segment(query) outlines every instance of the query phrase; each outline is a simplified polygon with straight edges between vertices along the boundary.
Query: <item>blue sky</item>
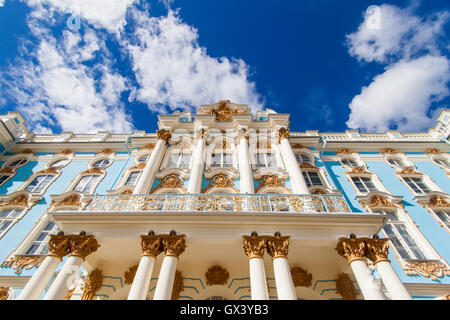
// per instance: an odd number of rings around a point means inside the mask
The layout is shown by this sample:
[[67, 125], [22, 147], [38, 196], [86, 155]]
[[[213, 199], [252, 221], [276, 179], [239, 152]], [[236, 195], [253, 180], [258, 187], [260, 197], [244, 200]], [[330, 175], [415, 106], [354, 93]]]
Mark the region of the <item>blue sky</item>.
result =
[[21, 111], [31, 129], [38, 133], [69, 131], [83, 133], [104, 130], [121, 133], [143, 130], [153, 132], [156, 128], [156, 114], [179, 110], [193, 110], [196, 106], [228, 99], [236, 103], [247, 104], [255, 111], [269, 107], [281, 113], [291, 113], [291, 131], [317, 130], [329, 132], [351, 129], [374, 132], [396, 129], [403, 131], [420, 131], [434, 125], [434, 120], [441, 108], [448, 108], [450, 71], [449, 63], [450, 10], [448, 1], [440, 0], [415, 1], [315, 0], [302, 1], [174, 0], [170, 1], [116, 0], [0, 0], [0, 112]]

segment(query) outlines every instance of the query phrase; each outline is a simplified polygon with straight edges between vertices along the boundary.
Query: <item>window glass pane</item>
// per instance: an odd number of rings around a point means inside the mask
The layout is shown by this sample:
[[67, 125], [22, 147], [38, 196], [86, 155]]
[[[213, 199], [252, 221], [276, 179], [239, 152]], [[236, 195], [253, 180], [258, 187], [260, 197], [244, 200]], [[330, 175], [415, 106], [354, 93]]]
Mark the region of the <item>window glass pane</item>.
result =
[[39, 175], [41, 176], [37, 176], [26, 188], [27, 191], [34, 192], [41, 192], [50, 182], [53, 178], [53, 175]]
[[346, 166], [352, 167], [356, 167], [357, 166], [357, 162], [355, 160], [347, 158], [346, 158], [342, 160], [342, 163]]
[[260, 153], [257, 153], [256, 156], [256, 167], [265, 167], [266, 165], [264, 154]]
[[0, 220], [0, 233], [6, 230], [12, 222], [13, 221], [4, 220]]
[[96, 176], [90, 176], [90, 179], [86, 185], [83, 191], [84, 192], [88, 193], [92, 193], [93, 192], [98, 180], [99, 180], [100, 176], [98, 175], [94, 175]]
[[179, 168], [189, 168], [191, 154], [182, 154], [180, 163]]
[[220, 153], [213, 153], [211, 159], [212, 160], [211, 167], [220, 167], [221, 165], [221, 158], [222, 154]]
[[232, 167], [233, 163], [233, 156], [234, 155], [226, 153], [228, 154], [224, 154], [224, 160], [223, 160], [224, 162], [223, 166], [226, 167]]
[[304, 178], [307, 185], [307, 187], [311, 187], [311, 183], [309, 179], [309, 176], [305, 173], [307, 172], [302, 172]]
[[39, 247], [39, 245], [37, 244], [32, 244], [31, 246], [26, 253], [27, 255], [31, 255], [35, 254]]
[[450, 165], [448, 161], [444, 159], [435, 159], [434, 162], [442, 166], [450, 167]]
[[7, 165], [7, 167], [16, 167], [22, 165], [27, 162], [27, 159], [23, 158], [25, 159], [22, 159], [16, 160]]
[[312, 185], [322, 185], [322, 182], [318, 174], [319, 173], [313, 172], [309, 172], [308, 174], [310, 177]]
[[450, 216], [448, 212], [443, 211], [439, 210], [439, 211], [436, 210], [434, 211], [439, 218], [444, 222], [450, 222]]
[[141, 173], [142, 172], [131, 172], [126, 182], [125, 181], [125, 185], [130, 185], [134, 186]]
[[148, 158], [149, 158], [149, 154], [148, 154], [141, 156], [138, 160], [139, 163], [147, 162]]
[[299, 163], [306, 162], [310, 162], [310, 161], [309, 157], [303, 154], [295, 154], [296, 158]]
[[44, 229], [44, 230], [48, 230], [47, 231], [52, 229], [55, 225], [55, 223], [53, 222], [49, 222]]
[[95, 168], [103, 168], [107, 167], [110, 163], [111, 162], [107, 159], [104, 159], [100, 160], [94, 163], [93, 166]]
[[168, 168], [176, 168], [178, 164], [178, 162], [180, 155], [177, 153], [175, 153], [170, 155], [170, 158], [167, 165]]
[[383, 227], [383, 229], [389, 237], [390, 241], [400, 255], [403, 259], [411, 259], [411, 257], [407, 251], [405, 249], [402, 244], [398, 239], [392, 228], [392, 225], [388, 224]]
[[269, 153], [270, 154], [266, 154], [267, 158], [267, 167], [277, 167], [276, 157], [275, 154]]
[[0, 184], [1, 184], [6, 181], [9, 177], [9, 175], [1, 175], [0, 178]]
[[55, 168], [59, 168], [64, 166], [70, 161], [67, 159], [62, 159], [58, 160], [54, 162], [50, 165], [50, 167]]

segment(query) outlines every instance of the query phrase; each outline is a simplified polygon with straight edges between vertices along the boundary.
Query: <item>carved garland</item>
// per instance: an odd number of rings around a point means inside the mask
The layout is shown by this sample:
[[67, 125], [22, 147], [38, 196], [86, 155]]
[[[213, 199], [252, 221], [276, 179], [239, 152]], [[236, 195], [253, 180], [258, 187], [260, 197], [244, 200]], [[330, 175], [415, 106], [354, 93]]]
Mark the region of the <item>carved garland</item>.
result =
[[20, 256], [12, 257], [8, 260], [7, 261], [3, 261], [0, 267], [10, 267], [13, 269], [18, 269], [14, 272], [17, 274], [21, 274], [23, 269], [28, 270], [34, 267], [39, 267], [43, 260], [44, 260], [45, 256], [40, 256], [34, 255], [32, 256], [22, 255]]
[[285, 185], [284, 179], [280, 179], [278, 176], [274, 175], [263, 175], [260, 179], [256, 180], [259, 182], [259, 186], [255, 189], [256, 194], [257, 193], [262, 189], [266, 187], [268, 187], [281, 188], [290, 192], [290, 191]]
[[406, 268], [403, 269], [407, 275], [420, 275], [431, 279], [436, 281], [444, 276], [444, 275], [449, 276], [450, 274], [450, 269], [443, 264], [439, 264], [436, 262], [432, 262], [423, 261], [419, 262], [415, 262], [406, 264]]
[[203, 193], [207, 192], [209, 189], [216, 188], [232, 188], [236, 191], [237, 190], [234, 186], [234, 180], [229, 177], [228, 175], [222, 174], [217, 174], [212, 177], [212, 178], [208, 180], [208, 186], [203, 189], [202, 192]]

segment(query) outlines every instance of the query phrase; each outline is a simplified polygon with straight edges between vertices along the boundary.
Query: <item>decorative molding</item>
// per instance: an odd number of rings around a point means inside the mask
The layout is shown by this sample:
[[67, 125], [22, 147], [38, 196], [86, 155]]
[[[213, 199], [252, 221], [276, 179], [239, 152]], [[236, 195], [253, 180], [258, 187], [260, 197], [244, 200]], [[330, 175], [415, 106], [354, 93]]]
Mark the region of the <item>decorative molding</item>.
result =
[[3, 174], [15, 174], [15, 172], [12, 168], [8, 167], [7, 167], [0, 169], [0, 173]]
[[81, 207], [82, 205], [81, 200], [81, 196], [78, 194], [74, 193], [65, 198], [61, 201], [54, 204], [54, 207], [69, 206], [76, 206]]
[[342, 296], [345, 300], [355, 300], [357, 299], [357, 295], [355, 287], [352, 280], [350, 278], [348, 274], [344, 273], [340, 273], [335, 281], [336, 285], [337, 293]]
[[0, 206], [10, 206], [8, 205], [15, 206], [24, 206], [28, 208], [29, 208], [29, 200], [30, 196], [29, 195], [25, 193], [20, 193], [22, 194], [19, 194], [7, 202], [0, 202]]
[[34, 156], [35, 155], [34, 151], [33, 151], [30, 149], [26, 149], [22, 151], [17, 154], [30, 154]]
[[312, 285], [312, 274], [307, 272], [307, 270], [297, 266], [298, 267], [294, 267], [290, 270], [293, 282], [295, 287], [308, 287]]
[[235, 108], [232, 109], [230, 106], [230, 101], [228, 100], [219, 100], [217, 109], [213, 108], [209, 113], [210, 114], [215, 115], [216, 122], [217, 121], [228, 121], [232, 119], [232, 115], [237, 114], [238, 114], [238, 110]]
[[103, 283], [103, 275], [101, 270], [97, 269], [94, 269], [88, 276], [85, 281], [83, 291], [81, 298], [81, 300], [92, 300], [95, 295], [95, 294], [101, 287]]
[[336, 153], [339, 154], [349, 154], [356, 153], [351, 150], [347, 148], [343, 148], [341, 149]]
[[433, 148], [432, 149], [428, 149], [426, 152], [426, 154], [427, 156], [433, 154], [440, 154], [444, 153], [440, 150]]
[[225, 174], [216, 174], [208, 180], [208, 184], [203, 190], [202, 188], [202, 193], [206, 193], [209, 190], [213, 188], [233, 188], [236, 192], [237, 190], [234, 186], [234, 180], [227, 175]]
[[64, 296], [64, 300], [71, 300], [71, 299], [76, 288], [76, 287], [75, 285], [72, 289], [68, 290], [65, 297]]
[[48, 249], [49, 251], [48, 256], [53, 256], [59, 258], [62, 262], [62, 257], [70, 253], [70, 241], [68, 236], [60, 235], [50, 235], [50, 238], [48, 242]]
[[387, 200], [387, 199], [377, 194], [375, 194], [371, 199], [371, 201], [369, 205], [370, 208], [375, 207], [396, 207], [396, 205], [395, 205]]
[[382, 155], [387, 154], [403, 154], [404, 156], [404, 153], [391, 148], [388, 148], [384, 149], [381, 153]]
[[45, 169], [44, 169], [40, 171], [36, 172], [36, 175], [47, 174], [54, 174], [56, 175], [60, 173], [59, 169], [57, 168], [50, 167]]
[[89, 169], [84, 171], [79, 174], [81, 175], [94, 174], [98, 174], [102, 175], [105, 174], [104, 170], [103, 170], [99, 168], [91, 168]]
[[293, 149], [308, 149], [308, 150], [310, 149], [301, 144], [297, 143], [296, 144], [292, 144], [291, 147]]
[[177, 270], [176, 270], [174, 278], [171, 300], [178, 300], [181, 292], [182, 291], [184, 290], [184, 278], [182, 275], [181, 271]]
[[124, 283], [128, 285], [131, 285], [133, 282], [136, 272], [137, 272], [138, 264], [129, 267], [128, 271], [125, 271], [124, 276]]
[[345, 174], [372, 174], [372, 172], [367, 171], [365, 168], [361, 167], [356, 167], [354, 168], [350, 171], [346, 171]]
[[274, 236], [272, 237], [266, 237], [266, 248], [267, 252], [272, 258], [272, 260], [280, 257], [287, 258], [288, 254], [289, 246], [289, 236]]
[[154, 144], [147, 144], [147, 145], [141, 148], [138, 149], [140, 150], [152, 150], [156, 147], [155, 146]]
[[432, 197], [431, 196], [428, 206], [433, 208], [434, 207], [450, 207], [450, 204], [446, 199], [439, 195], [436, 195]]
[[280, 178], [276, 175], [264, 175], [259, 179], [256, 180], [259, 182], [259, 186], [255, 189], [255, 193], [257, 193], [262, 189], [266, 187], [281, 188], [282, 188], [290, 192], [290, 191], [285, 185], [285, 179]]
[[228, 281], [229, 277], [229, 273], [226, 269], [221, 267], [217, 265], [214, 266], [209, 268], [205, 274], [205, 277], [207, 281], [207, 285], [225, 285]]
[[102, 151], [98, 152], [94, 155], [97, 155], [95, 156], [103, 154], [109, 155], [110, 154], [114, 155], [115, 154], [112, 150], [108, 149], [103, 149]]
[[15, 273], [17, 274], [21, 274], [23, 269], [28, 270], [34, 267], [39, 267], [43, 260], [44, 260], [45, 256], [31, 255], [17, 255], [12, 257], [8, 260], [3, 261], [0, 267], [11, 267], [12, 269], [16, 269]]
[[134, 170], [138, 169], [141, 170], [145, 168], [147, 163], [146, 162], [143, 162], [139, 163], [136, 165], [129, 168], [128, 167], [128, 171]]
[[318, 170], [319, 168], [315, 166], [310, 163], [304, 162], [303, 161], [300, 165], [300, 168], [305, 169], [316, 169]]
[[243, 236], [244, 241], [243, 242], [244, 246], [243, 246], [245, 254], [247, 255], [249, 260], [253, 258], [262, 258], [266, 247], [266, 237], [260, 236]]
[[450, 269], [443, 264], [437, 262], [431, 261], [416, 261], [414, 262], [405, 264], [404, 270], [407, 275], [420, 275], [431, 279], [436, 281], [444, 276], [450, 276]]
[[396, 173], [401, 175], [404, 174], [416, 174], [423, 175], [423, 173], [417, 171], [413, 168], [404, 168], [400, 171]]
[[56, 155], [60, 154], [65, 155], [75, 155], [75, 152], [69, 149], [65, 149], [61, 151], [54, 154]]

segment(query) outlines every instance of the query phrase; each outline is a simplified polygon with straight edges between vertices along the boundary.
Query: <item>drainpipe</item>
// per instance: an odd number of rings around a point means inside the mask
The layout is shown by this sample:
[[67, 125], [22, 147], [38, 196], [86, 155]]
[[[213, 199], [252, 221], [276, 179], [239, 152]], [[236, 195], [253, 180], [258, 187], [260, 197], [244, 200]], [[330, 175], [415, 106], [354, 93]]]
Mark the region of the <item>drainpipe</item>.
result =
[[131, 140], [130, 136], [128, 136], [124, 144], [125, 147], [128, 154], [128, 158], [127, 160], [122, 167], [116, 178], [111, 186], [110, 190], [108, 191], [111, 191], [127, 165], [131, 157], [131, 152], [128, 147], [128, 145], [131, 141]]

